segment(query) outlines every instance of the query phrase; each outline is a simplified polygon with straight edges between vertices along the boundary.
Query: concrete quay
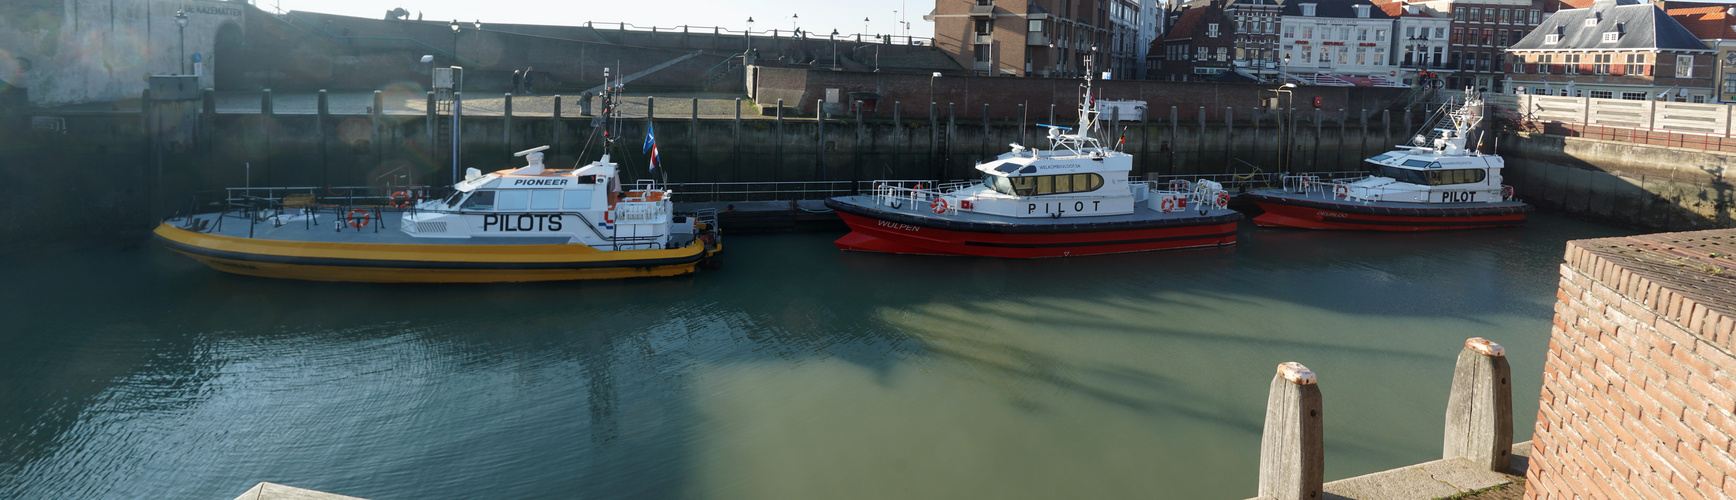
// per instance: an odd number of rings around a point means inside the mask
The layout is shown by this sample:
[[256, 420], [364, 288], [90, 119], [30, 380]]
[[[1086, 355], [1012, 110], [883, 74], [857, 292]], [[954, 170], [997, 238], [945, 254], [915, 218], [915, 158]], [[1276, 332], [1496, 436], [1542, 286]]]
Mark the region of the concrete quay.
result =
[[367, 500], [359, 497], [347, 496], [267, 482], [260, 482], [239, 496], [234, 500]]

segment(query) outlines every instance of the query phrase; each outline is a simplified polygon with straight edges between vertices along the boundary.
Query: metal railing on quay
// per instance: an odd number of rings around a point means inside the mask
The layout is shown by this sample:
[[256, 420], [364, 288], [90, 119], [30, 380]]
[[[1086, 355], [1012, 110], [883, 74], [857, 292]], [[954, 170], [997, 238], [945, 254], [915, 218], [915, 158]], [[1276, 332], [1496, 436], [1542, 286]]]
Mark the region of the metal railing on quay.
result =
[[1725, 153], [1736, 152], [1736, 137], [1723, 134], [1706, 133], [1592, 123], [1545, 120], [1507, 119], [1508, 125], [1512, 130], [1571, 137], [1623, 142], [1635, 144], [1693, 149]]

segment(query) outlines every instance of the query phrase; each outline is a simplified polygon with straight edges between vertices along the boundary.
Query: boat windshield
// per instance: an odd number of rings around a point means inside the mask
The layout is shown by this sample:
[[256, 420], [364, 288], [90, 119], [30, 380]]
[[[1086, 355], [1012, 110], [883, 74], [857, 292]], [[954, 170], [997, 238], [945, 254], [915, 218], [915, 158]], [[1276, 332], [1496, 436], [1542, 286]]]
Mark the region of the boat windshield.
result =
[[455, 208], [459, 202], [463, 197], [465, 193], [464, 192], [456, 190], [443, 201], [446, 204], [447, 208]]
[[984, 185], [995, 191], [1000, 193], [1014, 196], [1018, 196], [1007, 177], [1000, 176], [989, 174], [985, 174], [983, 181]]
[[1425, 172], [1384, 165], [1375, 164], [1371, 164], [1371, 171], [1372, 175], [1391, 178], [1399, 182], [1423, 185], [1428, 185], [1429, 183]]

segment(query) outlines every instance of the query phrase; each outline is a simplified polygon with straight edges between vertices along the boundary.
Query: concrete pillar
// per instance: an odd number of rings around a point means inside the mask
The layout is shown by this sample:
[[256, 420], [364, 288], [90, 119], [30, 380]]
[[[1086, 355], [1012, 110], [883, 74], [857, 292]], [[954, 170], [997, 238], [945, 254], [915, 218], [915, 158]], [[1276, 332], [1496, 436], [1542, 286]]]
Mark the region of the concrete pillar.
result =
[[552, 123], [553, 136], [552, 141], [555, 154], [562, 154], [564, 150], [565, 124], [562, 118], [562, 96], [557, 94], [553, 96]]
[[504, 93], [503, 98], [503, 143], [506, 149], [510, 151], [518, 151], [513, 142], [513, 93]]
[[1442, 458], [1463, 457], [1496, 472], [1505, 472], [1509, 467], [1513, 434], [1510, 368], [1501, 345], [1479, 337], [1467, 339], [1457, 359], [1446, 414]]
[[1257, 496], [1280, 500], [1322, 500], [1324, 471], [1322, 399], [1315, 374], [1305, 366], [1295, 362], [1286, 362], [1279, 365], [1270, 385], [1266, 418], [1262, 437]]

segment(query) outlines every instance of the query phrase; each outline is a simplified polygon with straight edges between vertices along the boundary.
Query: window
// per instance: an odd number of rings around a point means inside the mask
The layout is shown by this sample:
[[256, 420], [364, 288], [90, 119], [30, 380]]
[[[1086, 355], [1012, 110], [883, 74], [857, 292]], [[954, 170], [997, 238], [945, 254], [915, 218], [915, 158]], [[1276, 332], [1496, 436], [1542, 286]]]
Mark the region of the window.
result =
[[1435, 186], [1480, 183], [1486, 179], [1486, 172], [1481, 169], [1457, 169], [1453, 170], [1432, 170], [1426, 172], [1427, 180], [1426, 184]]
[[1357, 32], [1357, 41], [1368, 41], [1368, 29], [1359, 29]]
[[1619, 37], [1619, 33], [1611, 31], [1612, 32], [1604, 32], [1600, 41], [1606, 43], [1618, 41]]
[[1348, 64], [1349, 58], [1349, 54], [1348, 47], [1342, 47], [1342, 46], [1338, 48], [1337, 55], [1337, 64], [1341, 65]]
[[1453, 28], [1450, 43], [1455, 44], [1460, 44], [1464, 42], [1464, 28]]
[[466, 199], [460, 208], [462, 210], [493, 210], [495, 206], [496, 191], [492, 190], [479, 190], [474, 192], [468, 199]]
[[1540, 10], [1533, 9], [1529, 11], [1529, 25], [1536, 25], [1540, 23]]
[[1439, 39], [1444, 38], [1445, 27], [1434, 27], [1434, 32], [1433, 39]]
[[[1015, 177], [1007, 178], [1013, 192], [1020, 196], [1036, 196], [1096, 191], [1103, 186], [1103, 179], [1099, 174], [1089, 173], [1081, 174], [1071, 174]], [[998, 187], [991, 185], [991, 187], [999, 191]]]
[[1557, 44], [1559, 41], [1559, 35], [1551, 33], [1552, 34], [1546, 34], [1544, 38], [1544, 44]]
[[1370, 5], [1354, 5], [1358, 18], [1369, 18]]
[[1285, 25], [1283, 32], [1283, 37], [1287, 39], [1294, 38], [1295, 32], [1295, 27], [1292, 25]]
[[1511, 13], [1510, 9], [1499, 9], [1499, 23], [1511, 23], [1510, 13]]
[[1480, 45], [1485, 45], [1485, 46], [1493, 44], [1494, 30], [1492, 29], [1483, 29], [1482, 32], [1481, 41]]
[[1511, 46], [1516, 44], [1525, 37], [1525, 31], [1521, 30], [1513, 30], [1503, 45]]
[[1300, 5], [1303, 16], [1316, 16], [1316, 8], [1317, 4], [1311, 3], [1304, 3]]
[[1217, 47], [1216, 50], [1216, 56], [1215, 60], [1220, 61], [1227, 61], [1227, 47]]
[[1497, 38], [1495, 39], [1497, 44], [1504, 44], [1507, 40], [1509, 36], [1508, 30], [1497, 30]]
[[978, 62], [988, 62], [990, 59], [990, 53], [991, 45], [985, 44], [974, 46], [974, 60]]
[[1486, 23], [1491, 23], [1495, 22], [1496, 12], [1496, 8], [1484, 8], [1483, 11], [1483, 16], [1482, 20]]
[[1411, 26], [1406, 28], [1406, 33], [1405, 35], [1407, 39], [1415, 39], [1416, 35], [1416, 27]]
[[1208, 51], [1207, 47], [1200, 46], [1202, 47], [1197, 47], [1197, 55], [1196, 59], [1202, 61], [1206, 60], [1208, 56]]
[[1694, 56], [1690, 55], [1678, 55], [1676, 61], [1676, 77], [1681, 78], [1693, 78], [1693, 72]]
[[1044, 22], [1041, 20], [1030, 20], [1028, 26], [1028, 32], [1041, 33], [1043, 30]]
[[1608, 99], [1613, 97], [1612, 91], [1600, 91], [1594, 90], [1589, 92], [1589, 97], [1594, 98]]
[[574, 196], [566, 196], [563, 201], [562, 208], [566, 210], [584, 210], [590, 208], [591, 198], [591, 192], [582, 190], [569, 191]]
[[1563, 56], [1563, 61], [1567, 67], [1564, 71], [1564, 74], [1577, 74], [1582, 73], [1580, 66], [1579, 68], [1580, 55], [1576, 54], [1569, 54]]
[[1386, 41], [1386, 30], [1382, 29], [1375, 29], [1375, 41]]
[[1310, 47], [1306, 46], [1301, 48], [1300, 56], [1297, 60], [1300, 62], [1305, 63], [1312, 60], [1312, 52]]
[[990, 34], [992, 31], [992, 21], [988, 20], [977, 20], [975, 23], [975, 34]]
[[[1427, 184], [1426, 173], [1422, 171], [1399, 168], [1382, 165], [1378, 165], [1373, 169], [1376, 176], [1392, 178], [1396, 181], [1414, 184]], [[1417, 160], [1407, 160], [1407, 163], [1412, 162]]]
[[1207, 37], [1219, 37], [1219, 25], [1216, 23], [1207, 23]]
[[1339, 28], [1338, 33], [1338, 40], [1350, 40], [1350, 32], [1348, 26], [1343, 28]]
[[1626, 100], [1635, 100], [1642, 101], [1646, 100], [1647, 93], [1643, 92], [1621, 92], [1621, 99]]
[[1691, 96], [1691, 101], [1689, 102], [1696, 103], [1705, 103], [1705, 95], [1696, 94]]
[[1386, 63], [1386, 57], [1384, 52], [1384, 48], [1376, 48], [1374, 51], [1374, 57], [1373, 64], [1376, 66], [1384, 66]]
[[517, 189], [498, 191], [496, 210], [519, 211], [525, 211], [528, 207], [529, 190]]
[[561, 194], [562, 190], [556, 189], [538, 189], [536, 190], [531, 190], [530, 204], [529, 209], [535, 211], [551, 211], [558, 210], [561, 205]]
[[1357, 47], [1355, 57], [1355, 64], [1362, 65], [1367, 63], [1366, 58], [1366, 47]]
[[1454, 21], [1459, 22], [1464, 22], [1467, 20], [1465, 8], [1459, 7], [1461, 8], [1454, 8], [1453, 12], [1454, 14]]
[[1728, 72], [1725, 75], [1722, 83], [1723, 93], [1736, 93], [1736, 73]]
[[1312, 38], [1313, 34], [1313, 30], [1312, 26], [1302, 26], [1302, 34], [1301, 38], [1306, 40]]
[[1479, 60], [1480, 70], [1485, 72], [1490, 71], [1491, 54], [1486, 52], [1479, 55]]

